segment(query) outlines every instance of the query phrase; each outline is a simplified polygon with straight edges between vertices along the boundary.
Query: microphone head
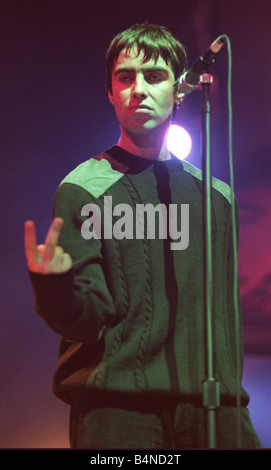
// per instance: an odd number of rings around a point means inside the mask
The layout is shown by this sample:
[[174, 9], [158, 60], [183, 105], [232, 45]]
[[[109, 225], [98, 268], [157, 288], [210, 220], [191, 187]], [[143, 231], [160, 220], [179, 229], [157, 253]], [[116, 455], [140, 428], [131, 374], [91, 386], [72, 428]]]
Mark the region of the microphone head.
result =
[[226, 35], [221, 35], [211, 44], [210, 49], [214, 54], [218, 53], [223, 46], [226, 41]]
[[185, 95], [190, 93], [194, 91], [198, 86], [199, 79], [199, 75], [192, 72], [194, 71], [190, 70], [186, 72], [178, 79], [178, 88], [177, 88], [179, 93], [183, 93]]

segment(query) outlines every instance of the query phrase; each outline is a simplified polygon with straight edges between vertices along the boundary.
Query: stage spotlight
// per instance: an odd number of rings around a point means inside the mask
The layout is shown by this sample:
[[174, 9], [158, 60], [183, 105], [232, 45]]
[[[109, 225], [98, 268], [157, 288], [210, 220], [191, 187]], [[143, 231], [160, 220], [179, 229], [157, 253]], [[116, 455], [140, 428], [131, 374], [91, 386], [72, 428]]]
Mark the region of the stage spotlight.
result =
[[167, 141], [167, 146], [170, 152], [172, 152], [176, 157], [180, 159], [184, 159], [190, 154], [192, 147], [192, 140], [189, 134], [183, 127], [176, 125], [170, 125]]

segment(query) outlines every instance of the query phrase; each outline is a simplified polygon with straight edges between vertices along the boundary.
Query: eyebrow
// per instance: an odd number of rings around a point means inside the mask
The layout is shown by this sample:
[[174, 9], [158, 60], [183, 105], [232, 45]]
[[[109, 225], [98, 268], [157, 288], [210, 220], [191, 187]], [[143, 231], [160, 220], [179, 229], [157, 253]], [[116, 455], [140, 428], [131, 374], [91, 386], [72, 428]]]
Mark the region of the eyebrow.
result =
[[[168, 70], [162, 67], [157, 66], [153, 66], [153, 67], [144, 68], [142, 69], [143, 73], [160, 72], [162, 72], [168, 74]], [[114, 71], [114, 76], [116, 76], [121, 73], [132, 73], [136, 72], [137, 68], [121, 67]]]

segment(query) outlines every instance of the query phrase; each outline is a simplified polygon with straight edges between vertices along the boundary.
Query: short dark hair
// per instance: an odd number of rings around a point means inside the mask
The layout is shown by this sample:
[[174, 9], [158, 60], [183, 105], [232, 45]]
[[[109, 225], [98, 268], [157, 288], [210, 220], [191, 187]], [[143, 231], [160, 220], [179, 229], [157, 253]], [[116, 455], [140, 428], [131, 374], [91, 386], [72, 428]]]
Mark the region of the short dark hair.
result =
[[146, 23], [143, 24], [137, 24], [118, 34], [111, 42], [106, 54], [106, 82], [107, 90], [112, 92], [112, 73], [116, 62], [120, 53], [123, 49], [127, 49], [129, 52], [135, 45], [138, 50], [138, 55], [143, 49], [144, 53], [144, 61], [149, 61], [152, 57], [156, 62], [160, 55], [166, 63], [170, 65], [173, 71], [176, 80], [187, 70], [187, 59], [186, 52], [183, 45], [177, 40], [173, 36], [165, 27]]

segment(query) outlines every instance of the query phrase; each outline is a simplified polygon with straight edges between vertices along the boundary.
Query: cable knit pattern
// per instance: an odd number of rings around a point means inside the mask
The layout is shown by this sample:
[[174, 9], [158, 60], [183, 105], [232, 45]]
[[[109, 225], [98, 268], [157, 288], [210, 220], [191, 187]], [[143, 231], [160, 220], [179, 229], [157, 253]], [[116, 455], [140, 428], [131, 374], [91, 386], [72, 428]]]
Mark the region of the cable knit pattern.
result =
[[[146, 232], [146, 227], [144, 223], [144, 239], [142, 240], [144, 249], [144, 255], [146, 279], [145, 302], [145, 318], [143, 330], [139, 343], [137, 351], [137, 355], [135, 371], [135, 375], [136, 385], [139, 390], [143, 390], [149, 387], [144, 373], [144, 354], [150, 332], [153, 311], [152, 290], [152, 284], [151, 277], [152, 273], [151, 266], [151, 261], [149, 249], [149, 245]], [[130, 178], [127, 176], [121, 180], [121, 182], [129, 193], [135, 208], [137, 204], [141, 204], [143, 203], [137, 191]]]
[[114, 239], [114, 244], [117, 256], [118, 262], [118, 277], [120, 285], [120, 289], [122, 293], [123, 301], [122, 311], [125, 316], [117, 326], [117, 330], [113, 344], [109, 356], [109, 360], [117, 353], [121, 346], [122, 339], [122, 335], [125, 325], [127, 321], [128, 297], [128, 291], [127, 284], [126, 280], [124, 276], [124, 268], [122, 260], [121, 249], [120, 245]]

